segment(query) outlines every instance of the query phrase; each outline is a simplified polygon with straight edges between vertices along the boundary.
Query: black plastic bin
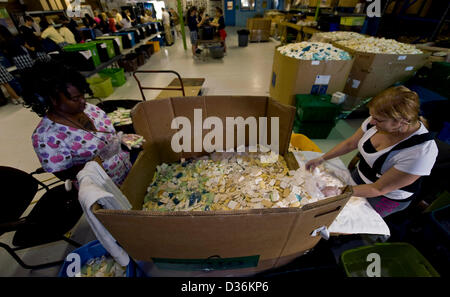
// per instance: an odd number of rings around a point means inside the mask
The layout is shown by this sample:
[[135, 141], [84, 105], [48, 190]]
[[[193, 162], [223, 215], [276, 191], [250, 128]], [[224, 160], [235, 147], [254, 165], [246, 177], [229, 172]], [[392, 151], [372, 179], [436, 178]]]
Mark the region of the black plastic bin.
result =
[[238, 41], [239, 47], [246, 47], [248, 45], [249, 37], [250, 32], [248, 30], [242, 29], [244, 30], [239, 30], [237, 31], [238, 35]]
[[[120, 100], [112, 100], [104, 101], [96, 105], [107, 114], [113, 112], [119, 108], [120, 107], [127, 109], [132, 109], [134, 106], [143, 101], [137, 100], [127, 99], [124, 99]], [[132, 124], [128, 124], [130, 125], [114, 126], [117, 132], [121, 131], [125, 134], [135, 134], [135, 131]]]
[[119, 66], [122, 68], [124, 68], [125, 72], [133, 72], [137, 70], [138, 68], [138, 55], [134, 54], [135, 53], [130, 53], [125, 56], [125, 58], [120, 59], [118, 62]]

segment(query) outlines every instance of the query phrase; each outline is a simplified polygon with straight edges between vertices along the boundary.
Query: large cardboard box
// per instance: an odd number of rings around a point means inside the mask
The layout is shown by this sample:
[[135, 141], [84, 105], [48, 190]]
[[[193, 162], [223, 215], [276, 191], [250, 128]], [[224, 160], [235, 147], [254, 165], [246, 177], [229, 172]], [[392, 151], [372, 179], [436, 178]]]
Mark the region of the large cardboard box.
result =
[[249, 37], [249, 41], [253, 42], [260, 41], [268, 41], [271, 33], [271, 25], [272, 21], [271, 19], [263, 18], [251, 18], [247, 19], [247, 27], [250, 32]]
[[194, 275], [208, 271], [208, 276], [239, 275], [249, 275], [286, 264], [315, 246], [321, 238], [311, 236], [312, 231], [322, 226], [329, 226], [345, 205], [351, 195], [350, 187], [342, 195], [307, 205], [302, 208], [274, 208], [268, 209], [229, 211], [165, 212], [141, 211], [144, 197], [158, 164], [205, 154], [205, 152], [195, 153], [174, 153], [170, 146], [172, 135], [177, 132], [171, 129], [171, 122], [175, 117], [184, 116], [191, 120], [194, 120], [194, 109], [202, 109], [204, 117], [216, 116], [223, 120], [227, 117], [279, 117], [280, 129], [280, 152], [285, 155], [289, 167], [294, 169], [296, 162], [292, 155], [287, 153], [295, 115], [295, 108], [281, 104], [267, 97], [216, 96], [218, 97], [187, 97], [156, 100], [139, 103], [132, 112], [134, 127], [137, 133], [144, 136], [146, 140], [144, 152], [140, 154], [121, 189], [133, 207], [131, 211], [105, 210], [98, 205], [93, 206], [93, 213], [133, 259], [152, 262], [158, 271], [155, 275]]
[[430, 54], [426, 52], [422, 54], [405, 55], [389, 54], [380, 54], [359, 52], [342, 46], [337, 43], [332, 44], [345, 50], [353, 55], [355, 60], [352, 68], [345, 85], [344, 92], [351, 96], [362, 98], [372, 97], [396, 83], [402, 83], [412, 77], [418, 69], [425, 65]]
[[291, 105], [295, 105], [295, 94], [332, 94], [338, 91], [343, 91], [349, 74], [353, 64], [353, 60], [339, 61], [320, 61], [300, 60], [282, 55], [276, 48], [275, 50], [272, 75], [272, 79], [270, 85], [270, 95], [275, 99], [285, 104]]

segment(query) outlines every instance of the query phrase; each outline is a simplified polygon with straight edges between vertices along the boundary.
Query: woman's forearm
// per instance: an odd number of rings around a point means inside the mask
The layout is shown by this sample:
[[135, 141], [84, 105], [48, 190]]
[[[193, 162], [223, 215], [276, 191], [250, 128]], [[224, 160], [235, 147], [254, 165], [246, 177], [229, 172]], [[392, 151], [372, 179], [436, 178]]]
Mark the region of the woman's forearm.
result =
[[364, 185], [360, 185], [354, 186], [352, 187], [353, 191], [353, 196], [359, 197], [372, 198], [384, 195], [385, 193], [379, 189], [377, 188], [375, 184], [362, 184]]

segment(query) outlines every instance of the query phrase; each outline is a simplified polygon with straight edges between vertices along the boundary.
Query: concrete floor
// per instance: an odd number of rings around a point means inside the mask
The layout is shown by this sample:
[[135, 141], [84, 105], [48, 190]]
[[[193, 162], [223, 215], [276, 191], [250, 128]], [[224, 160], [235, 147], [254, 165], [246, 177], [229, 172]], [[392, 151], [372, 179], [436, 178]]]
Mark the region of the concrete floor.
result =
[[[228, 50], [227, 55], [222, 59], [214, 59], [200, 60], [193, 59], [188, 40], [186, 52], [180, 39], [171, 47], [162, 47], [160, 52], [154, 54], [148, 62], [139, 69], [144, 70], [175, 70], [183, 77], [205, 77], [204, 95], [245, 95], [268, 96], [274, 50], [278, 42], [251, 43], [246, 47], [238, 47], [237, 28], [227, 28], [228, 36], [227, 40]], [[32, 147], [31, 134], [39, 122], [39, 117], [24, 107], [9, 104], [0, 108], [0, 165], [14, 167], [30, 173], [41, 166]], [[62, 260], [73, 248], [63, 241], [21, 251], [18, 254], [27, 262], [34, 264], [51, 261]], [[59, 267], [34, 271], [23, 269], [2, 249], [0, 249], [0, 276], [56, 276], [59, 271]], [[314, 140], [321, 149], [325, 152], [353, 133], [359, 126], [364, 119], [340, 120], [327, 139]], [[141, 95], [136, 82], [132, 76], [128, 75], [126, 84], [115, 91], [108, 99], [140, 99]], [[83, 244], [95, 239], [88, 225], [83, 217], [72, 232], [72, 239]], [[172, 75], [157, 75], [142, 76], [142, 85], [153, 86], [166, 86], [173, 78]], [[7, 233], [0, 237], [0, 242], [10, 242], [13, 234]], [[159, 91], [146, 91], [147, 99], [154, 98]], [[343, 163], [348, 163], [355, 153], [351, 153], [342, 157]], [[48, 174], [40, 176], [41, 180], [53, 177]]]

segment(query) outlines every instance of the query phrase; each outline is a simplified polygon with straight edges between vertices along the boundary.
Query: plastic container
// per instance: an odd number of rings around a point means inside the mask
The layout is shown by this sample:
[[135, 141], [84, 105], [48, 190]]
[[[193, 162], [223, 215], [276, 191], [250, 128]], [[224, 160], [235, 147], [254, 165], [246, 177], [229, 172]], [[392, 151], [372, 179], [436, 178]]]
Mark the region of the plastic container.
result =
[[[119, 108], [120, 107], [127, 109], [132, 109], [136, 105], [142, 101], [138, 100], [128, 99], [122, 99], [118, 100], [112, 100], [104, 101], [96, 105], [107, 114], [113, 112]], [[116, 131], [121, 131], [126, 134], [135, 134], [135, 130], [134, 129], [133, 124], [130, 124], [126, 125], [114, 126]]]
[[442, 129], [439, 133], [437, 138], [447, 143], [448, 144], [450, 144], [450, 123], [448, 122], [444, 122], [444, 125]]
[[112, 40], [116, 56], [121, 54], [121, 53], [123, 50], [122, 40], [123, 36], [116, 35], [114, 36], [104, 36], [98, 37], [95, 39], [100, 40]]
[[86, 57], [86, 60], [90, 61], [91, 58], [94, 66], [94, 68], [100, 65], [101, 63], [100, 57], [97, 49], [97, 45], [94, 43], [82, 43], [84, 44], [79, 44], [69, 45], [64, 47], [64, 51], [69, 52], [78, 52], [82, 54]]
[[160, 48], [160, 44], [159, 41], [148, 41], [147, 44], [152, 45], [153, 45], [153, 52], [156, 53], [154, 52], [159, 52]]
[[111, 78], [93, 77], [87, 79], [88, 84], [89, 83], [91, 90], [92, 90], [95, 97], [105, 98], [111, 95], [114, 91], [111, 80]]
[[327, 138], [331, 131], [335, 126], [335, 122], [300, 122], [297, 117], [295, 121], [294, 120], [294, 125], [293, 130], [295, 133], [302, 134], [312, 139], [323, 139]]
[[[91, 259], [98, 258], [104, 256], [109, 256], [109, 254], [106, 250], [97, 239], [73, 251], [72, 253], [79, 254], [81, 262], [81, 268], [85, 264]], [[146, 277], [146, 275], [132, 259], [127, 267], [126, 272], [126, 277]], [[67, 269], [68, 269], [71, 262], [65, 261], [62, 266], [59, 272], [58, 277], [68, 277], [67, 273]]]
[[334, 122], [338, 115], [339, 115], [340, 109], [339, 105], [331, 103], [331, 95], [296, 95], [296, 101], [297, 113], [298, 119], [302, 122], [306, 121], [317, 122], [321, 122], [325, 121], [330, 122]]
[[224, 47], [220, 46], [209, 47], [210, 54], [212, 58], [219, 59], [224, 57]]
[[92, 42], [95, 43], [96, 43], [98, 48], [100, 45], [100, 48], [105, 49], [106, 49], [107, 55], [108, 55], [108, 59], [111, 59], [115, 57], [116, 56], [116, 52], [114, 46], [114, 41], [110, 39], [105, 39], [101, 40], [96, 40]]
[[108, 69], [101, 70], [99, 73], [100, 77], [105, 78], [111, 78], [111, 80], [113, 87], [119, 87], [125, 84], [126, 80], [123, 68], [106, 68]]
[[237, 31], [238, 35], [238, 41], [239, 47], [244, 47], [248, 46], [249, 36], [250, 31], [243, 29], [245, 30], [239, 30]]
[[134, 33], [132, 32], [116, 32], [115, 35], [122, 36], [122, 41], [123, 49], [128, 49], [134, 47], [136, 43]]
[[88, 28], [81, 28], [80, 30], [79, 28], [83, 40], [92, 40], [96, 39], [96, 36], [93, 30]]
[[138, 58], [136, 54], [131, 53], [126, 55], [125, 58], [119, 60], [118, 63], [120, 67], [124, 68], [125, 72], [133, 72], [137, 70], [138, 68]]
[[407, 243], [376, 243], [376, 244], [345, 251], [341, 254], [341, 262], [347, 275], [351, 277], [367, 277], [369, 266], [373, 261], [367, 261], [368, 254], [377, 253], [380, 257], [380, 277], [439, 277], [438, 273], [423, 255], [414, 247]]

